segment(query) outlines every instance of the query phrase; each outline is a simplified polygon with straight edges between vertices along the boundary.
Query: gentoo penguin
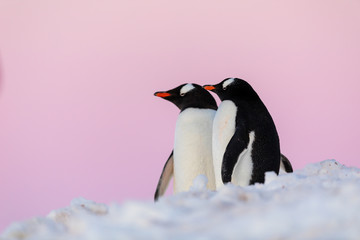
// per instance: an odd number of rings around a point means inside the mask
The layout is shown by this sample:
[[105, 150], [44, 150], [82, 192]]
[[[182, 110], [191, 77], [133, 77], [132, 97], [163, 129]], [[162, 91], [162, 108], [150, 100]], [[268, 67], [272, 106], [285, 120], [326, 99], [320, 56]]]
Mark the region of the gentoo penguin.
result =
[[278, 134], [274, 123], [272, 117], [254, 89], [244, 80], [236, 78], [228, 78], [216, 85], [205, 85], [204, 88], [217, 94], [222, 102], [219, 106], [214, 120], [213, 131], [213, 159], [216, 185], [217, 189], [225, 183], [231, 182], [236, 185], [244, 186], [256, 183], [263, 183], [265, 179], [265, 172], [272, 171], [279, 173], [280, 163], [280, 147]]
[[208, 179], [207, 188], [211, 190], [215, 190], [215, 183], [212, 159], [212, 136], [213, 120], [217, 109], [217, 105], [215, 100], [210, 93], [197, 84], [190, 83], [183, 84], [171, 90], [163, 92], [157, 92], [153, 95], [160, 97], [173, 103], [180, 109], [180, 113], [177, 119], [175, 133], [174, 149], [166, 162], [159, 180], [155, 194], [155, 201], [165, 193], [168, 184], [172, 176], [174, 176], [174, 193], [188, 191], [196, 177], [201, 174], [205, 175]]

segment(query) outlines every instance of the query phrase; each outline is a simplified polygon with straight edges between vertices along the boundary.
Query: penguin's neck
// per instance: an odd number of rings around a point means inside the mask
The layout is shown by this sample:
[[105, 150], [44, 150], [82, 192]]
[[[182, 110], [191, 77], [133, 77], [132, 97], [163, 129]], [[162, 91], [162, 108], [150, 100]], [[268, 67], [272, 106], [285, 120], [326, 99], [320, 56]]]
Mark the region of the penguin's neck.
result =
[[216, 116], [214, 120], [214, 132], [215, 130], [217, 135], [216, 138], [220, 139], [227, 145], [233, 135], [235, 131], [235, 127], [237, 111], [237, 107], [234, 102], [229, 100], [224, 100], [220, 105], [217, 112]]

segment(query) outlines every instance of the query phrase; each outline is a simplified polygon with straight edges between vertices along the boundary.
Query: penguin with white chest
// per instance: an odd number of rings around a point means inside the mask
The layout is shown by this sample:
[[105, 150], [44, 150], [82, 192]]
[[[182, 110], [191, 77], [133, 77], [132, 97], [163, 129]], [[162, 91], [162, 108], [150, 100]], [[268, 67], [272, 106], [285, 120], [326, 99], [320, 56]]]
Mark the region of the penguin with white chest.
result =
[[278, 134], [274, 123], [272, 117], [254, 89], [245, 81], [237, 78], [228, 78], [216, 85], [205, 85], [204, 88], [217, 94], [222, 102], [219, 106], [214, 120], [213, 131], [213, 159], [216, 184], [217, 189], [225, 183], [231, 182], [236, 185], [244, 186], [256, 183], [263, 183], [265, 179], [265, 172], [272, 171], [279, 173], [280, 163], [280, 147]]
[[209, 92], [204, 89], [198, 84], [184, 84], [165, 92], [157, 92], [153, 95], [160, 97], [173, 103], [181, 110], [177, 120], [175, 134], [174, 148], [164, 167], [160, 177], [154, 197], [155, 201], [164, 194], [172, 176], [174, 176], [174, 193], [188, 191], [196, 177], [201, 174], [206, 176], [208, 180], [207, 188], [211, 190], [215, 190], [215, 183], [212, 159], [212, 135], [213, 121], [217, 109], [217, 105], [215, 100]]

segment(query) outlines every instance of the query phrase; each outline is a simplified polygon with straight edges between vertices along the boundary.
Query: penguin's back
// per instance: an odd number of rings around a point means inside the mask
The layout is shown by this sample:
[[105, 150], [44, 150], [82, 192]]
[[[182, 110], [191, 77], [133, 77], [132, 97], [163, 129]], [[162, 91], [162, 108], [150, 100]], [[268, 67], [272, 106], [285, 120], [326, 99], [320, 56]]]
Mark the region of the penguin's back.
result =
[[242, 121], [246, 121], [248, 125], [248, 131], [254, 133], [254, 140], [251, 147], [251, 157], [253, 164], [253, 170], [251, 179], [250, 184], [254, 184], [256, 182], [263, 183], [265, 179], [265, 172], [269, 171], [273, 171], [278, 174], [280, 166], [280, 146], [278, 134], [273, 120], [265, 105], [260, 101], [256, 104], [246, 104], [246, 106], [243, 105], [242, 108], [245, 112], [243, 112], [243, 116], [246, 116], [246, 118], [241, 118], [237, 119], [238, 122]]

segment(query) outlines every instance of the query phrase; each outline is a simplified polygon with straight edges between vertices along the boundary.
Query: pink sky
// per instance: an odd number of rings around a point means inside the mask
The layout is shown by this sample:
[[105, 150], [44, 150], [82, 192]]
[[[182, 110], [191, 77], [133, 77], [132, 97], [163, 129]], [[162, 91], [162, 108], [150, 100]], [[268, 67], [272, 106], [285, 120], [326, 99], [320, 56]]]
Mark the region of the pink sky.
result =
[[178, 113], [176, 107], [152, 95], [156, 91], [169, 89], [186, 82], [205, 84], [217, 83], [227, 77], [239, 77], [245, 79], [255, 88], [273, 116], [280, 136], [282, 152], [290, 158], [296, 170], [310, 163], [333, 158], [346, 165], [359, 167], [360, 104], [360, 4], [359, 0], [333, 1], [324, 0], [272, 1], [265, 0], [215, 1], [140, 1], [36, 0], [30, 1], [0, 0], [0, 191], [1, 197], [0, 232], [12, 222], [46, 214], [53, 209], [67, 206], [73, 198], [81, 196], [99, 202], [120, 202], [133, 199], [152, 199], [162, 167], [172, 149], [175, 123]]

